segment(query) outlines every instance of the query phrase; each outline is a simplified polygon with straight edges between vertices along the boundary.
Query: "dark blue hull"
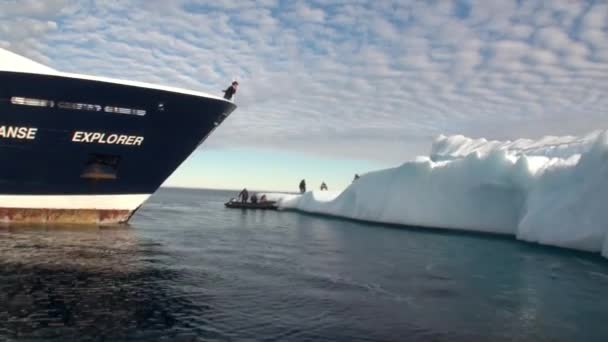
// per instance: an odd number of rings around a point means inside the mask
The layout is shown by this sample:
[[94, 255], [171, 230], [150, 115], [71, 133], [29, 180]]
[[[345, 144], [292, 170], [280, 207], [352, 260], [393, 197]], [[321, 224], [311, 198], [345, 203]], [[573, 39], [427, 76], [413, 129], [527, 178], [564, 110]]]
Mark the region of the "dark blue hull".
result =
[[[171, 174], [235, 108], [235, 104], [218, 99], [156, 89], [131, 86], [121, 84], [57, 76], [6, 72], [0, 72], [0, 134], [0, 169], [0, 194], [23, 195], [72, 195], [149, 194], [154, 192]], [[40, 100], [37, 104], [24, 104], [22, 98]], [[18, 128], [22, 128], [19, 137], [16, 132]], [[25, 129], [31, 133], [28, 140]], [[97, 139], [90, 140], [97, 133]]]

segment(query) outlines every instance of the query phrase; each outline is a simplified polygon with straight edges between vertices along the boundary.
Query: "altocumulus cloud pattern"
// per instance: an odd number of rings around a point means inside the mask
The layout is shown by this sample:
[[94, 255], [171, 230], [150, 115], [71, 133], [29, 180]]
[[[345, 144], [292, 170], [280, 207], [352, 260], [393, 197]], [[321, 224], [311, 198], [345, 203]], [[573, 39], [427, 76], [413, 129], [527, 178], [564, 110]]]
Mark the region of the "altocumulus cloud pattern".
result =
[[608, 4], [604, 1], [366, 1], [184, 1], [136, 0], [130, 1], [0, 0], [0, 46], [63, 71], [93, 74], [190, 88], [219, 94], [231, 79], [238, 78], [242, 86], [236, 98], [241, 109], [208, 141], [207, 147], [255, 146], [274, 147], [335, 157], [352, 157], [397, 162], [421, 153], [425, 154], [432, 139], [442, 133], [501, 139], [584, 133], [607, 124], [608, 92]]

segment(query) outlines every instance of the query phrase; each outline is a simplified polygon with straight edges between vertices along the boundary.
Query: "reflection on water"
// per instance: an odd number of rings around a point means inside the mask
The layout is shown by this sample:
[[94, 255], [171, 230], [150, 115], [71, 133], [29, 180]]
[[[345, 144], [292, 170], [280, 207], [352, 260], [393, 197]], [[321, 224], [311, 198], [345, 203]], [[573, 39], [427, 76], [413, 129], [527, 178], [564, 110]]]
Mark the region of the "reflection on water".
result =
[[82, 272], [102, 272], [123, 273], [136, 271], [138, 254], [140, 248], [131, 228], [126, 225], [106, 226], [54, 225], [42, 226], [10, 226], [0, 227], [0, 264], [17, 268], [27, 267], [31, 268], [35, 267], [51, 270], [70, 270]]
[[163, 253], [159, 245], [153, 242], [139, 241], [135, 238], [133, 229], [128, 226], [105, 227], [85, 226], [0, 227], [0, 322], [0, 338], [37, 338], [62, 340], [83, 340], [125, 336], [145, 338], [148, 334], [173, 328], [176, 319], [170, 312], [180, 302], [172, 299], [170, 304], [160, 282], [175, 277], [175, 272], [148, 267], [162, 259]]

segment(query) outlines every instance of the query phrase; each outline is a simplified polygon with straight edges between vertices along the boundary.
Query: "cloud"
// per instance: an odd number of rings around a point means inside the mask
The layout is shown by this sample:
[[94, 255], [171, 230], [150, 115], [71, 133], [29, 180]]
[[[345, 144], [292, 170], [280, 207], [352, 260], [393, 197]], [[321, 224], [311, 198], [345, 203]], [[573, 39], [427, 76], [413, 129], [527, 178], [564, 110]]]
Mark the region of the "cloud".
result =
[[537, 30], [536, 36], [539, 46], [543, 47], [557, 51], [568, 51], [570, 45], [573, 43], [566, 32], [559, 28], [554, 26], [547, 26], [549, 27], [544, 27]]
[[486, 1], [345, 1], [313, 0], [294, 3], [274, 1], [150, 1], [23, 1], [0, 1], [0, 45], [61, 70], [179, 86], [218, 94], [235, 77], [242, 83], [236, 98], [239, 108], [210, 138], [204, 148], [258, 146], [330, 156], [380, 160], [395, 163], [424, 152], [435, 135], [455, 133], [501, 139], [568, 133], [577, 134], [608, 125], [608, 98], [602, 95], [608, 91], [608, 5], [597, 1], [551, 1], [500, 2]]
[[325, 19], [325, 14], [323, 10], [316, 8], [310, 6], [302, 2], [298, 2], [296, 6], [295, 11], [297, 15], [297, 19], [304, 22], [323, 22]]
[[51, 17], [62, 14], [66, 14], [70, 12], [69, 10], [74, 7], [69, 6], [70, 1], [64, 0], [48, 0], [44, 1], [28, 0], [5, 0], [0, 5], [0, 17], [7, 18], [13, 18], [23, 16], [31, 18], [40, 18]]

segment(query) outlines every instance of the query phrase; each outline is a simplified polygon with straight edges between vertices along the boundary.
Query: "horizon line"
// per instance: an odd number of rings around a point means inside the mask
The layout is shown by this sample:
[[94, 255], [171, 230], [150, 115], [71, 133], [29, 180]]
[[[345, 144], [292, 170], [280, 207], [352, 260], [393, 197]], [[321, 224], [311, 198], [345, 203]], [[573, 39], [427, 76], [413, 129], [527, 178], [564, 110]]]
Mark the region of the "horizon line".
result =
[[[160, 188], [172, 188], [177, 189], [200, 190], [207, 190], [230, 191], [234, 191], [239, 192], [243, 189], [229, 188], [218, 188], [198, 187], [194, 187], [174, 185], [161, 185]], [[266, 190], [252, 189], [248, 189], [249, 192], [257, 192], [276, 193], [299, 194], [299, 191], [276, 190]]]

